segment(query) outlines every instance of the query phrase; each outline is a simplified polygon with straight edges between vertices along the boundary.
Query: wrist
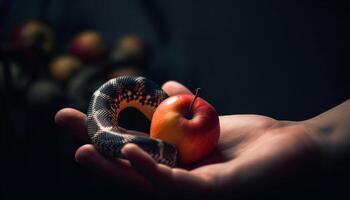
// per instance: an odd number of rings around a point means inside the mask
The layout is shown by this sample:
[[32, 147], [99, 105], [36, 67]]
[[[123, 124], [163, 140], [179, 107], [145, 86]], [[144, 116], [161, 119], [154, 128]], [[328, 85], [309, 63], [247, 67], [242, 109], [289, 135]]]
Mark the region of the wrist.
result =
[[340, 151], [340, 147], [338, 143], [337, 145], [337, 128], [336, 124], [325, 120], [322, 118], [316, 117], [311, 119], [301, 122], [307, 131], [307, 133], [310, 137], [315, 143], [320, 153], [321, 165], [322, 163], [323, 167], [328, 167], [334, 163], [335, 163], [335, 161], [339, 159], [340, 154], [339, 149]]

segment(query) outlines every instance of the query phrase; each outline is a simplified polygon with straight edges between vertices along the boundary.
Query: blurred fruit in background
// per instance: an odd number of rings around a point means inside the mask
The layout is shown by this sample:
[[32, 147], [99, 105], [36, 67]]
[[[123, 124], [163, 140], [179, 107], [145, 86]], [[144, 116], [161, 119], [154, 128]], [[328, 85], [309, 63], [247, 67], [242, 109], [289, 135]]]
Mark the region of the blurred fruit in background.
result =
[[69, 49], [70, 54], [75, 56], [79, 58], [83, 63], [95, 62], [101, 60], [105, 54], [106, 50], [106, 46], [103, 38], [101, 34], [95, 31], [85, 31], [78, 34], [78, 35], [74, 37], [70, 44]]
[[11, 46], [15, 53], [16, 60], [21, 63], [36, 63], [46, 58], [53, 52], [54, 44], [54, 40], [52, 32], [50, 28], [42, 23], [38, 21], [33, 20], [29, 20], [16, 26], [12, 31], [10, 36], [11, 40]]
[[149, 60], [150, 53], [147, 45], [143, 38], [140, 36], [135, 34], [131, 34], [123, 37], [119, 40], [117, 44], [115, 49], [112, 51], [111, 56], [112, 60], [121, 61], [122, 61], [133, 64], [136, 67], [142, 68], [146, 68], [149, 63], [148, 64]]
[[[10, 52], [14, 57], [11, 61], [15, 61], [10, 68], [13, 75], [15, 93], [19, 95], [27, 94], [27, 102], [32, 106], [44, 105], [53, 99], [48, 98], [51, 96], [55, 99], [60, 99], [56, 93], [54, 87], [65, 90], [64, 94], [67, 105], [83, 110], [86, 108], [92, 93], [102, 84], [107, 80], [121, 76], [131, 75], [134, 76], [149, 76], [148, 69], [150, 62], [150, 48], [142, 37], [136, 34], [129, 34], [119, 39], [114, 49], [112, 49], [110, 56], [106, 56], [109, 51], [108, 46], [105, 42], [102, 34], [94, 30], [87, 30], [80, 32], [74, 36], [68, 45], [68, 52], [58, 52], [54, 51], [54, 39], [52, 31], [49, 27], [38, 21], [34, 20], [29, 20], [16, 26], [11, 33]], [[39, 96], [40, 90], [47, 95], [51, 87], [53, 93], [47, 96], [48, 99]], [[63, 47], [60, 42], [58, 48]], [[46, 103], [39, 101], [44, 100]], [[16, 69], [16, 73], [12, 72]]]
[[120, 53], [126, 53], [137, 54], [141, 54], [144, 52], [145, 48], [145, 43], [142, 37], [134, 34], [130, 34], [130, 35], [125, 36], [122, 38], [120, 40], [118, 44], [118, 50], [120, 50]]
[[54, 58], [51, 62], [50, 65], [50, 73], [53, 79], [60, 82], [66, 82], [70, 80], [73, 76], [77, 74], [77, 72], [81, 69], [82, 65], [79, 59], [73, 56], [66, 54]]
[[[7, 92], [6, 95], [10, 98], [9, 92], [11, 95], [11, 103], [15, 104], [19, 104], [23, 105], [23, 100], [22, 95], [26, 93], [28, 86], [30, 83], [28, 77], [28, 76], [21, 68], [17, 63], [11, 63], [9, 66], [8, 73], [5, 72], [4, 67], [0, 61], [0, 92]], [[9, 83], [7, 82], [10, 78], [10, 83]], [[9, 89], [9, 84], [10, 84], [10, 88]]]
[[46, 112], [50, 110], [52, 111], [56, 111], [63, 104], [64, 100], [64, 94], [60, 87], [52, 81], [51, 80], [41, 79], [30, 85], [28, 89], [26, 100], [28, 107], [31, 110]]

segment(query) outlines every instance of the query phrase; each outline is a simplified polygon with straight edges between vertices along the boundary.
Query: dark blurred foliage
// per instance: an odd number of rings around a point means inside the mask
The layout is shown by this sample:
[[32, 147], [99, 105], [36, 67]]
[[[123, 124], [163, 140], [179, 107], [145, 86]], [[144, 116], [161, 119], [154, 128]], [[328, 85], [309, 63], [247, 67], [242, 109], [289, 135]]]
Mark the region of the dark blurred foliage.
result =
[[[103, 1], [83, 0], [70, 1], [66, 0], [0, 0], [0, 28], [1, 62], [0, 81], [2, 109], [1, 113], [2, 181], [2, 198], [9, 199], [42, 197], [46, 198], [93, 199], [122, 198], [120, 193], [126, 194], [129, 189], [93, 171], [80, 166], [74, 160], [74, 151], [81, 143], [70, 134], [55, 125], [53, 119], [56, 111], [67, 106], [74, 107], [85, 113], [91, 94], [96, 88], [110, 78], [126, 74], [143, 75], [161, 84], [170, 79], [184, 83], [192, 90], [201, 86], [203, 97], [215, 106], [219, 114], [253, 113], [267, 115], [277, 119], [302, 120], [312, 117], [348, 99], [350, 95], [348, 28], [348, 7], [341, 0], [271, 1], [248, 0], [228, 1], [190, 1], [182, 0], [172, 1], [150, 0], [107, 0]], [[280, 199], [309, 198], [338, 198], [349, 193], [345, 190], [350, 177], [346, 170], [347, 162], [338, 164], [334, 173], [326, 174], [298, 187], [277, 191], [263, 191], [263, 197]], [[148, 131], [148, 122], [136, 111], [131, 109], [124, 113], [122, 122], [127, 127]], [[89, 36], [76, 42], [73, 38], [83, 31], [89, 31]], [[34, 23], [27, 31], [23, 31], [29, 22]], [[128, 194], [134, 198], [139, 194]]]

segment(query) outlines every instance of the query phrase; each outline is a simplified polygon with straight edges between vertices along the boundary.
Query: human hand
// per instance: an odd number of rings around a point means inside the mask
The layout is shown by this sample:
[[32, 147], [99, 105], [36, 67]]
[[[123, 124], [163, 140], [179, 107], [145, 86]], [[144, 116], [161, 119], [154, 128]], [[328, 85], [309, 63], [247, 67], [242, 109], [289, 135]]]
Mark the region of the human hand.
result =
[[[157, 163], [146, 153], [135, 145], [131, 144], [123, 146], [122, 153], [126, 159], [113, 159], [102, 156], [90, 143], [85, 126], [86, 115], [76, 110], [66, 107], [58, 112], [55, 119], [57, 123], [69, 129], [86, 143], [77, 150], [75, 155], [78, 162], [84, 165], [92, 167], [113, 177], [118, 181], [129, 186], [134, 189], [161, 195], [182, 196], [186, 195], [201, 196], [217, 196], [221, 194], [234, 196], [240, 190], [248, 191], [255, 187], [277, 184], [282, 177], [287, 177], [299, 172], [319, 159], [319, 149], [318, 144], [306, 127], [303, 122], [278, 121], [268, 117], [256, 115], [232, 115], [220, 117], [220, 124], [221, 134], [217, 147], [209, 156], [192, 166], [180, 166], [173, 168]], [[188, 89], [176, 82], [166, 82], [162, 87], [170, 96], [181, 93], [191, 93]], [[138, 132], [131, 131], [130, 134], [146, 134]]]

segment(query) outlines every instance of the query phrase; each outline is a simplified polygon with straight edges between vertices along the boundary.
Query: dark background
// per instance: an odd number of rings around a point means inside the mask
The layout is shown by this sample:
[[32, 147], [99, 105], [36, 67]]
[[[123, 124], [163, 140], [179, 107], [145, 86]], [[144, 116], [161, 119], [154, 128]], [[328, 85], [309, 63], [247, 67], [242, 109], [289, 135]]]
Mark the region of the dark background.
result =
[[[348, 10], [343, 1], [317, 0], [299, 1], [265, 1], [253, 0], [211, 1], [207, 0], [197, 1], [180, 0], [174, 1], [148, 0], [106, 0], [102, 1], [84, 0], [69, 1], [65, 0], [33, 0], [29, 1], [11, 0], [7, 9], [1, 11], [0, 42], [6, 43], [10, 29], [17, 23], [29, 19], [39, 19], [50, 25], [55, 31], [58, 51], [64, 51], [73, 34], [85, 29], [95, 29], [102, 33], [108, 44], [114, 44], [117, 38], [129, 33], [141, 34], [151, 45], [153, 52], [151, 71], [166, 79], [177, 80], [192, 89], [201, 87], [203, 91], [202, 96], [214, 105], [220, 115], [243, 113], [250, 113], [266, 115], [277, 119], [294, 120], [303, 120], [314, 116], [348, 99], [350, 84], [349, 71], [348, 20]], [[61, 134], [47, 132], [50, 145], [46, 144], [41, 148], [27, 152], [25, 147], [21, 146], [21, 153], [14, 158], [0, 161], [8, 167], [2, 183], [3, 197], [73, 197], [85, 199], [99, 197], [104, 198], [111, 197], [116, 198], [120, 187], [108, 179], [80, 166], [74, 162], [74, 150], [80, 143], [66, 132], [60, 129]], [[323, 183], [307, 191], [302, 191], [297, 195], [306, 194], [311, 197], [336, 197], [342, 193], [349, 177], [341, 171], [327, 175]], [[19, 128], [19, 137], [27, 144], [36, 144], [35, 141], [30, 142], [30, 137], [24, 128]], [[42, 120], [40, 123], [53, 123], [53, 118]], [[6, 1], [0, 0], [1, 5], [5, 5]]]

